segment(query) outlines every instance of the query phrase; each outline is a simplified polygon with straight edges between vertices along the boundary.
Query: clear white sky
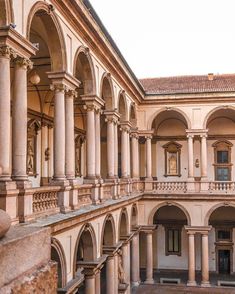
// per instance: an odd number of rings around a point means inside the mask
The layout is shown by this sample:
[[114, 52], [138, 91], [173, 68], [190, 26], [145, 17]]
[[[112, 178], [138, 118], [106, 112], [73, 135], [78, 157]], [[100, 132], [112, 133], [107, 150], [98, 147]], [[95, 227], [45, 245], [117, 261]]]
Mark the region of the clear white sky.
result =
[[202, 74], [206, 74], [210, 72], [217, 73], [235, 73], [235, 0], [121, 0], [89, 0], [93, 6], [116, 43], [130, 66], [138, 78], [180, 75]]

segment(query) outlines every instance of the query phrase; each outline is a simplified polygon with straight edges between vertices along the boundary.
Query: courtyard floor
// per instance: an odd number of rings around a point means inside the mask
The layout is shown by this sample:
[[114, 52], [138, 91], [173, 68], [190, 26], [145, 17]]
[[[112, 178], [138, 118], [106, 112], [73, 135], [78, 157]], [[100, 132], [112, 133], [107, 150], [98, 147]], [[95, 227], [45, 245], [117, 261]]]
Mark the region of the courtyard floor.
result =
[[[147, 294], [169, 294], [173, 293], [186, 294], [200, 293], [215, 294], [213, 293], [235, 294], [235, 287], [217, 287], [217, 280], [228, 281], [235, 281], [235, 275], [228, 275], [210, 274], [210, 278], [211, 288], [206, 288], [200, 287], [201, 278], [199, 273], [196, 274], [196, 279], [198, 286], [194, 287], [186, 287], [187, 279], [187, 272], [178, 271], [154, 271], [154, 280], [156, 284], [152, 285], [146, 285], [142, 283], [139, 287], [131, 289], [133, 294], [138, 294], [142, 293]], [[165, 277], [170, 278], [177, 278], [181, 280], [181, 285], [164, 285], [160, 284], [160, 279]], [[145, 271], [141, 271], [141, 280], [144, 281]]]

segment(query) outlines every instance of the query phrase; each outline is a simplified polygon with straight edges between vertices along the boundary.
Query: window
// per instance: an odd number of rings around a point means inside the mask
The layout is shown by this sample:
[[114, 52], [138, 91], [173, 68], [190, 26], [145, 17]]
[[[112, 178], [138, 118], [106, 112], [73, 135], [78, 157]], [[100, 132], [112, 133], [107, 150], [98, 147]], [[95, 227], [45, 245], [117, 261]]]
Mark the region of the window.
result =
[[181, 255], [181, 228], [166, 228], [166, 255]]
[[217, 241], [230, 241], [232, 240], [231, 236], [232, 238], [231, 233], [231, 229], [225, 228], [218, 228], [217, 230], [216, 228], [217, 236], [216, 234], [217, 238], [216, 237]]
[[180, 161], [181, 147], [183, 146], [175, 142], [170, 142], [166, 144], [162, 147], [165, 149], [165, 176], [176, 176], [180, 177], [181, 175]]
[[231, 179], [231, 166], [232, 168], [231, 159], [231, 148], [233, 145], [228, 141], [217, 141], [212, 145], [214, 148], [214, 158], [215, 176], [215, 180], [218, 181], [230, 181]]

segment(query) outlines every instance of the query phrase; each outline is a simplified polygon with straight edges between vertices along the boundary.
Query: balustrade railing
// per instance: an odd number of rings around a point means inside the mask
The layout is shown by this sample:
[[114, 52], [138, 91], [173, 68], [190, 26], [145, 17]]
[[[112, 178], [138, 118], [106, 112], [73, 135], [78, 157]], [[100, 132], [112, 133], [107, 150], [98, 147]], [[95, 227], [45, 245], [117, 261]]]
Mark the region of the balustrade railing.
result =
[[230, 181], [224, 182], [219, 181], [215, 181], [213, 182], [209, 182], [209, 191], [212, 192], [227, 192], [225, 193], [235, 192], [235, 182]]
[[169, 193], [167, 192], [176, 193], [178, 192], [183, 193], [181, 192], [185, 193], [187, 190], [187, 183], [185, 182], [154, 182], [153, 184], [153, 188], [154, 192], [158, 192], [162, 193], [164, 192]]
[[53, 212], [59, 210], [58, 205], [58, 192], [60, 189], [60, 187], [40, 187], [34, 189], [32, 200], [33, 199], [32, 203], [33, 213], [37, 214], [38, 213], [42, 213], [51, 211]]

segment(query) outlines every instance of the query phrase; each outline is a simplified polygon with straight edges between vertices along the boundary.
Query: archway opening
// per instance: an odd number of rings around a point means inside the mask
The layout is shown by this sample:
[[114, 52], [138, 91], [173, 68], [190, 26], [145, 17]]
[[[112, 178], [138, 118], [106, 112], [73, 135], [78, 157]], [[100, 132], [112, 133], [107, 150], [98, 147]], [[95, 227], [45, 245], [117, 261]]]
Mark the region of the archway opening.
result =
[[[28, 107], [28, 121], [35, 120], [37, 127], [33, 129], [31, 123], [28, 127], [27, 150], [27, 172], [33, 186], [36, 187], [43, 185], [48, 185], [50, 179], [53, 175], [53, 130], [54, 104], [53, 93], [50, 89], [51, 82], [48, 77], [48, 72], [61, 72], [66, 70], [66, 57], [63, 39], [56, 17], [53, 12], [48, 13], [50, 7], [46, 4], [41, 2], [35, 4], [31, 10], [27, 27], [27, 37], [38, 49], [35, 56], [32, 57], [33, 65], [33, 69], [28, 72], [28, 83], [27, 87]], [[42, 156], [38, 156], [41, 152]]]
[[138, 224], [138, 214], [136, 205], [133, 205], [132, 209], [131, 218], [131, 228], [132, 230], [136, 228]]
[[211, 256], [209, 262], [211, 266], [211, 270], [223, 275], [228, 275], [232, 274], [235, 270], [234, 257], [235, 257], [234, 252], [235, 226], [235, 207], [229, 206], [221, 206], [214, 210], [211, 214], [209, 218], [209, 224], [212, 228], [209, 234], [209, 251], [216, 253], [213, 259]]
[[235, 123], [235, 109], [226, 109], [222, 108], [224, 109], [219, 109], [214, 112], [208, 117], [206, 127], [208, 130], [207, 144], [208, 152], [208, 177], [210, 181], [234, 181], [232, 159], [233, 141], [232, 137], [234, 133]]
[[64, 286], [63, 283], [62, 270], [62, 266], [61, 259], [56, 249], [54, 248], [56, 247], [51, 247], [51, 260], [55, 261], [56, 263], [57, 261], [57, 274], [58, 278], [57, 283], [57, 288], [62, 288]]
[[122, 211], [121, 214], [119, 225], [119, 238], [126, 237], [128, 234], [128, 217], [126, 211]]
[[[152, 172], [153, 178], [157, 178], [159, 182], [160, 181], [183, 181], [187, 179], [188, 175], [188, 147], [186, 133], [186, 129], [188, 129], [188, 123], [185, 117], [179, 112], [175, 110], [166, 110], [159, 113], [155, 118], [152, 123], [151, 129], [153, 130], [152, 147]], [[145, 171], [143, 163], [144, 161], [146, 151], [145, 145], [141, 144], [140, 154], [141, 162], [141, 177], [145, 176]]]

